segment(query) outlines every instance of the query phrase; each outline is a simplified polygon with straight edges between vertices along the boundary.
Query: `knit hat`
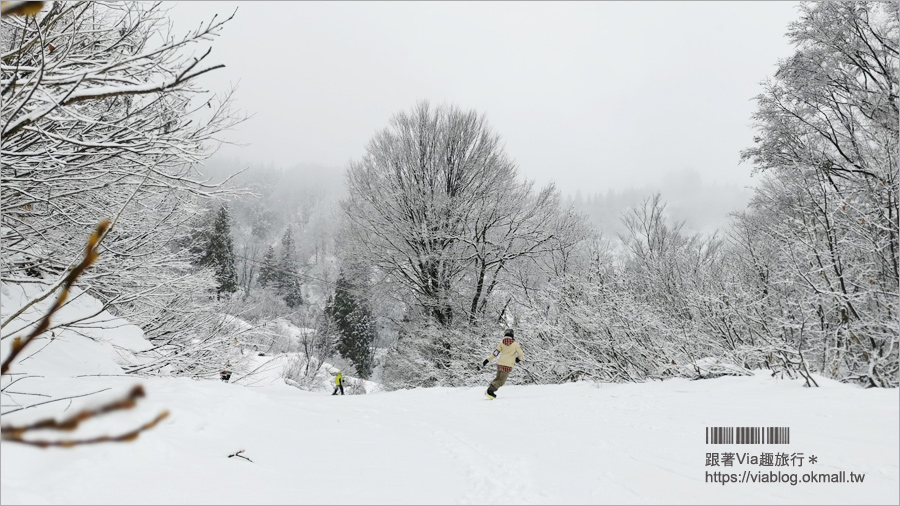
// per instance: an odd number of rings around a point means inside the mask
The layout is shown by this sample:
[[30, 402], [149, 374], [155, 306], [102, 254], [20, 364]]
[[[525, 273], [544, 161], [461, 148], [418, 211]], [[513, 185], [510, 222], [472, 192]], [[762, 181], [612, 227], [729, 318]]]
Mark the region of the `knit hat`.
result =
[[504, 337], [514, 337], [514, 334], [513, 329], [509, 328], [505, 330]]

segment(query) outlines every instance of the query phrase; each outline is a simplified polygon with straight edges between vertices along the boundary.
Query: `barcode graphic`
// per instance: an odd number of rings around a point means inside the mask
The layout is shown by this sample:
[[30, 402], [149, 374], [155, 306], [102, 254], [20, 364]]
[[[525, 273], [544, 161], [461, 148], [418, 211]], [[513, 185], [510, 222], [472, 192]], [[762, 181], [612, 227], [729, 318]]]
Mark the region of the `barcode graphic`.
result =
[[706, 444], [790, 444], [790, 427], [706, 427]]

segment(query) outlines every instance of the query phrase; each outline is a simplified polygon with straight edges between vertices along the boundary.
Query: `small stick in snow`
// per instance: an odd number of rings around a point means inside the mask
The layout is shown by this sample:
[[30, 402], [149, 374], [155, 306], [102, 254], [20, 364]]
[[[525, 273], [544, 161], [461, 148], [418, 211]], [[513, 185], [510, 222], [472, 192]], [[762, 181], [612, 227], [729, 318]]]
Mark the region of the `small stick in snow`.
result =
[[228, 455], [228, 458], [234, 457], [236, 456], [247, 460], [251, 462], [253, 462], [252, 460], [240, 454], [246, 450], [240, 450], [235, 453], [230, 455]]

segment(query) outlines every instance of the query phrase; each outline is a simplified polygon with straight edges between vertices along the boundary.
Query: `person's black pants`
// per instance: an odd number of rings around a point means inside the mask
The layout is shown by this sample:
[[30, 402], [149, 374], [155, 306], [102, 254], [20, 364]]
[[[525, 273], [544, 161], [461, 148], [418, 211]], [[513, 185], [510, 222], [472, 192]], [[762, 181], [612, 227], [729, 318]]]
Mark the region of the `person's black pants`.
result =
[[340, 384], [336, 386], [332, 395], [336, 395], [338, 391], [339, 389], [342, 396], [343, 395], [344, 395], [343, 385], [341, 384]]

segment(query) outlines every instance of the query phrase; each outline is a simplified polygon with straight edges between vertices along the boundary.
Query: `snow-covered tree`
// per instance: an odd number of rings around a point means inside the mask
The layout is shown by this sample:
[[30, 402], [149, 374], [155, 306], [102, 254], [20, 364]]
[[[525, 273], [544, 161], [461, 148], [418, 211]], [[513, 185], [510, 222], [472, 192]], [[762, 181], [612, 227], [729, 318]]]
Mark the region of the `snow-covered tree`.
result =
[[367, 303], [363, 298], [359, 288], [352, 283], [346, 272], [342, 270], [338, 278], [333, 296], [329, 298], [325, 308], [325, 315], [333, 320], [338, 334], [336, 348], [342, 357], [352, 362], [358, 376], [368, 378], [372, 372], [374, 355], [375, 321]]
[[740, 220], [741, 233], [764, 245], [768, 259], [754, 255], [753, 244], [744, 242], [743, 257], [752, 271], [768, 265], [762, 288], [778, 298], [767, 304], [766, 325], [779, 336], [786, 359], [797, 366], [815, 368], [830, 376], [874, 386], [898, 385], [898, 295], [900, 255], [900, 205], [898, 199], [900, 84], [900, 30], [897, 3], [837, 2], [802, 4], [800, 20], [792, 23], [788, 34], [797, 49], [794, 55], [780, 62], [777, 73], [758, 97], [756, 145], [742, 153], [765, 176], [747, 212]]
[[[0, 169], [0, 238], [6, 251], [0, 260], [0, 273], [7, 282], [40, 282], [48, 284], [48, 295], [59, 285], [64, 273], [81, 251], [86, 231], [104, 217], [113, 219], [102, 246], [102, 260], [80, 280], [116, 313], [140, 320], [155, 306], [162, 306], [186, 279], [187, 255], [178, 245], [188, 232], [184, 225], [202, 209], [202, 200], [219, 190], [205, 183], [194, 166], [213, 151], [215, 134], [237, 121], [228, 108], [229, 96], [218, 98], [202, 93], [197, 78], [222, 66], [204, 64], [209, 52], [194, 54], [189, 50], [216, 37], [227, 20], [206, 22], [183, 37], [172, 37], [162, 4], [99, 2], [52, 2], [34, 17], [2, 17], [0, 35], [0, 86], [3, 96], [0, 117], [3, 163]], [[13, 312], [20, 315], [42, 296]]]
[[554, 255], [580, 240], [580, 217], [562, 210], [558, 193], [552, 185], [536, 191], [532, 183], [521, 179], [511, 158], [504, 151], [499, 137], [477, 113], [450, 106], [433, 108], [423, 101], [412, 110], [394, 115], [389, 126], [374, 136], [361, 160], [351, 163], [347, 177], [349, 196], [342, 204], [348, 222], [342, 255], [371, 268], [379, 281], [373, 288], [377, 307], [394, 304], [388, 312], [402, 315], [406, 323], [390, 322], [399, 340], [387, 353], [385, 374], [433, 383], [458, 382], [462, 376], [457, 369], [462, 360], [470, 360], [476, 344], [500, 325], [517, 293], [510, 273], [528, 263], [552, 269]]
[[234, 293], [237, 289], [237, 279], [235, 267], [235, 256], [231, 232], [231, 219], [227, 206], [223, 204], [216, 210], [212, 211], [210, 219], [205, 220], [205, 224], [210, 228], [199, 230], [194, 242], [194, 247], [197, 251], [196, 262], [199, 266], [212, 268], [215, 274], [217, 293]]
[[275, 283], [278, 279], [277, 275], [278, 269], [276, 254], [274, 247], [270, 245], [266, 251], [265, 255], [263, 258], [258, 279], [259, 284], [261, 287], [265, 287], [271, 283]]
[[558, 193], [552, 185], [535, 192], [531, 183], [521, 181], [514, 164], [502, 148], [500, 138], [476, 112], [450, 107], [433, 108], [421, 102], [414, 110], [395, 115], [388, 126], [371, 140], [362, 159], [351, 164], [348, 173], [349, 197], [342, 205], [349, 221], [349, 239], [358, 246], [354, 254], [377, 268], [392, 283], [440, 325], [452, 325], [454, 321], [473, 322], [484, 315], [490, 298], [506, 268], [516, 260], [537, 256], [553, 249], [560, 231], [568, 225], [570, 216], [560, 212]]
[[283, 298], [288, 307], [295, 308], [302, 304], [302, 287], [299, 278], [299, 269], [296, 245], [293, 238], [291, 228], [288, 227], [281, 239], [281, 256], [277, 265], [277, 270], [275, 273], [276, 284], [278, 292]]

